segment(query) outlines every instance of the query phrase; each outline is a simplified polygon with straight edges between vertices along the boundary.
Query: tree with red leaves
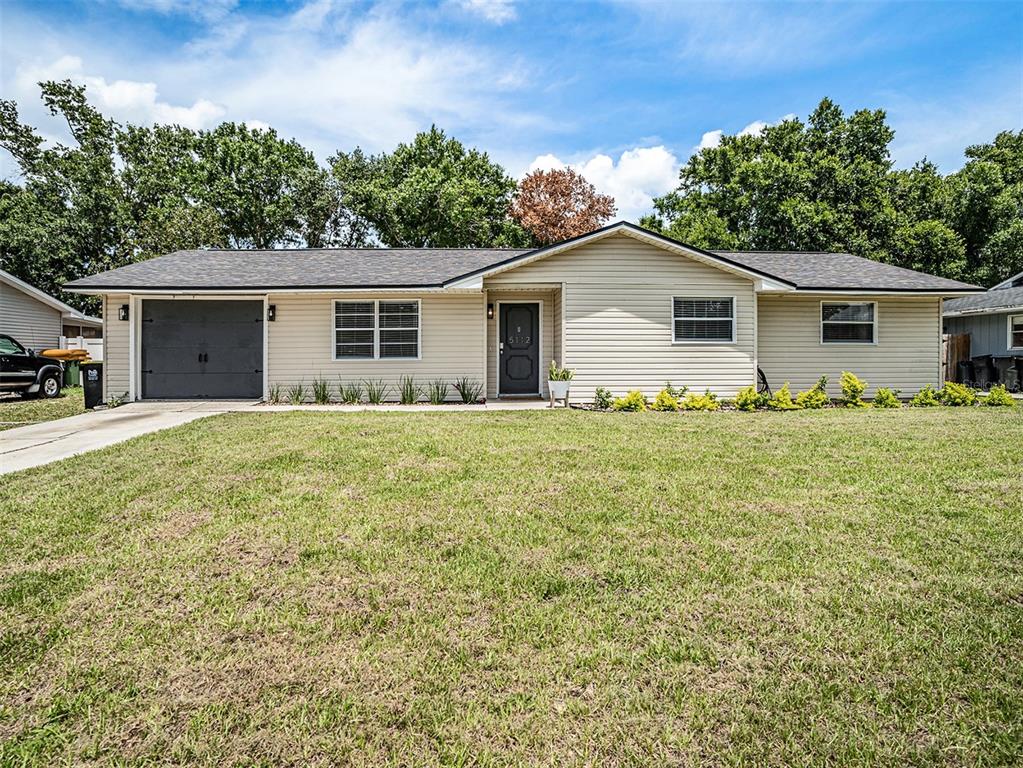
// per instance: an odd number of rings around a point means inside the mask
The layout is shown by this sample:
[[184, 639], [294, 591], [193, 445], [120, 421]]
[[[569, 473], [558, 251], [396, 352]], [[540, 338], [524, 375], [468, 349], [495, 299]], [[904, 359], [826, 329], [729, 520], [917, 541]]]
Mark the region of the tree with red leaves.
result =
[[539, 245], [546, 245], [581, 235], [598, 228], [616, 213], [614, 197], [598, 193], [595, 187], [576, 171], [567, 169], [538, 170], [529, 174], [522, 179], [510, 211], [511, 217], [536, 240]]

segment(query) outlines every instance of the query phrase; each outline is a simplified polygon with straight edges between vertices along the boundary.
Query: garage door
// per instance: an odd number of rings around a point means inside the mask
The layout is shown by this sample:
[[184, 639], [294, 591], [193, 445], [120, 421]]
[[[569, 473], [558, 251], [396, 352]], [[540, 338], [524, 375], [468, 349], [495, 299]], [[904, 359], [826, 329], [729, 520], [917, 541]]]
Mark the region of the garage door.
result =
[[254, 398], [262, 396], [263, 340], [263, 303], [259, 301], [229, 301], [143, 300], [142, 305], [141, 342], [141, 371], [142, 397], [154, 399], [209, 398]]

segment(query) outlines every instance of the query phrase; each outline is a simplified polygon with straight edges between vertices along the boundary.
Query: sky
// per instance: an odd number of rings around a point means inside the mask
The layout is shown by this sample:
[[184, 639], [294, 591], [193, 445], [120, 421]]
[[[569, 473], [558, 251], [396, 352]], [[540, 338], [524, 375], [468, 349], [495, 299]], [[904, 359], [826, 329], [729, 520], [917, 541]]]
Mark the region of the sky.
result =
[[[322, 162], [337, 150], [389, 151], [433, 123], [467, 144], [486, 151], [517, 178], [532, 169], [571, 165], [618, 202], [620, 218], [634, 219], [650, 210], [651, 199], [675, 187], [679, 168], [700, 146], [713, 146], [723, 133], [753, 132], [793, 114], [804, 119], [825, 95], [848, 110], [884, 108], [896, 135], [891, 149], [897, 166], [907, 167], [926, 156], [947, 173], [962, 166], [965, 147], [1023, 127], [1023, 2], [874, 2], [710, 3], [625, 1], [433, 0], [429, 2], [308, 0], [246, 2], [241, 0], [0, 0], [0, 97], [15, 100], [24, 119], [50, 140], [66, 140], [63, 127], [40, 103], [37, 81], [68, 78], [84, 84], [100, 111], [124, 123], [179, 123], [199, 130], [229, 119], [275, 130], [308, 146]], [[9, 157], [2, 157], [4, 178], [17, 177]]]

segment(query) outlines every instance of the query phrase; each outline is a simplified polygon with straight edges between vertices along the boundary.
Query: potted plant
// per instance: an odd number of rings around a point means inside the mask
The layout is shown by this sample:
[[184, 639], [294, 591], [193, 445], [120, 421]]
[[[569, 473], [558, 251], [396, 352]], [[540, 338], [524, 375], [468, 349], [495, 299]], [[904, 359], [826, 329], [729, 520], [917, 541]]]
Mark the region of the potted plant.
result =
[[574, 371], [570, 369], [558, 367], [556, 361], [552, 360], [550, 364], [548, 375], [548, 384], [551, 400], [552, 408], [555, 400], [564, 400], [567, 408], [568, 402], [568, 397], [570, 385], [574, 375]]

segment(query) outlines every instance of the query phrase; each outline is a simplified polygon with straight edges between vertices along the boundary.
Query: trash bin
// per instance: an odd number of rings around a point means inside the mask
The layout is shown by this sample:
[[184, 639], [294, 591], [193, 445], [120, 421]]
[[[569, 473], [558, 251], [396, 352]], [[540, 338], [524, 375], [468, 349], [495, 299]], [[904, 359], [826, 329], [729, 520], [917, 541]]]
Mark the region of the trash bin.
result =
[[92, 409], [103, 402], [103, 382], [102, 372], [103, 364], [100, 362], [86, 362], [81, 364], [81, 375], [84, 391], [85, 409]]
[[975, 387], [983, 391], [987, 390], [992, 383], [997, 383], [997, 373], [993, 368], [992, 355], [983, 355], [971, 358], [975, 369]]
[[957, 362], [958, 372], [958, 382], [972, 387], [976, 380], [973, 361], [968, 360], [961, 360]]
[[80, 366], [79, 361], [72, 360], [64, 362], [64, 386], [76, 387], [81, 385]]

